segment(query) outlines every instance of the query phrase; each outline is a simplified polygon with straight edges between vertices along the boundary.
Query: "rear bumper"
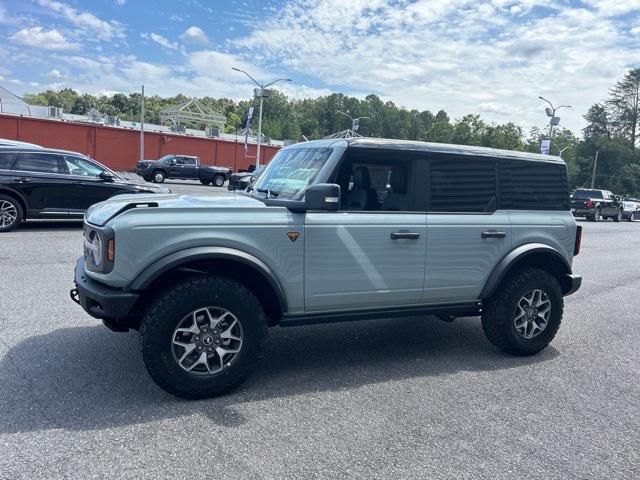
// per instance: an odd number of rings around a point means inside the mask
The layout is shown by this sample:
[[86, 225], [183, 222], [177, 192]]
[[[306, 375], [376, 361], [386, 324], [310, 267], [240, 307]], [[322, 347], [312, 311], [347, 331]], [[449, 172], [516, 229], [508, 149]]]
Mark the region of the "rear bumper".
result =
[[595, 215], [595, 209], [588, 209], [572, 208], [572, 213], [574, 216], [578, 216], [582, 217], [587, 216], [591, 216]]
[[582, 279], [581, 275], [569, 274], [565, 276], [563, 284], [564, 296], [570, 295], [574, 293], [581, 287]]
[[107, 286], [88, 277], [85, 271], [84, 260], [81, 256], [77, 262], [75, 269], [75, 283], [76, 287], [70, 293], [71, 299], [78, 304], [90, 315], [97, 318], [109, 321], [114, 321], [126, 318], [131, 311], [138, 299], [139, 295]]

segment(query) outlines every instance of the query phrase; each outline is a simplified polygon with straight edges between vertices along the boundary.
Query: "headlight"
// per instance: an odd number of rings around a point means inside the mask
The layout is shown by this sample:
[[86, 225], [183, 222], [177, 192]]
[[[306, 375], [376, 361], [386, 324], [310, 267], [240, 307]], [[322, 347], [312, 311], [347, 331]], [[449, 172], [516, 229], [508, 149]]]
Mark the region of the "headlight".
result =
[[101, 273], [109, 273], [113, 268], [115, 256], [115, 240], [113, 230], [107, 227], [100, 228], [85, 224], [84, 235], [84, 251], [85, 265], [88, 270]]

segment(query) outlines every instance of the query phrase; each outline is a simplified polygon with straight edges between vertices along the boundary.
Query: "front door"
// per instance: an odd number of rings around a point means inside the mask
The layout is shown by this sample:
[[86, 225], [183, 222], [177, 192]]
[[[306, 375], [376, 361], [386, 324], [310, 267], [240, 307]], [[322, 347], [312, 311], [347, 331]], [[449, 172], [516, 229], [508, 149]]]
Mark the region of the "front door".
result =
[[70, 214], [81, 214], [92, 205], [105, 200], [120, 193], [124, 193], [123, 187], [116, 183], [102, 180], [99, 176], [104, 171], [104, 168], [84, 158], [73, 156], [65, 156], [65, 160], [64, 165], [68, 173], [69, 193], [67, 197], [67, 207]]
[[415, 169], [414, 159], [383, 151], [349, 148], [333, 181], [341, 185], [341, 207], [339, 212], [307, 212], [305, 222], [305, 310], [314, 311], [411, 305], [420, 303], [423, 290], [426, 248], [426, 213], [418, 211], [413, 196], [413, 173]]

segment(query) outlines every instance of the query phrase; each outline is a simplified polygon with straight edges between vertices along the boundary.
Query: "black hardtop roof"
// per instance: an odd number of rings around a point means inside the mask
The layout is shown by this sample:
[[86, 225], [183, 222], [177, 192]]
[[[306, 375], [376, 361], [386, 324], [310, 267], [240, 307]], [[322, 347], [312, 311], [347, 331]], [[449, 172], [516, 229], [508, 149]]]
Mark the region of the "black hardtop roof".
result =
[[404, 140], [361, 137], [346, 139], [350, 148], [366, 148], [397, 149], [419, 151], [423, 151], [435, 153], [451, 154], [486, 157], [495, 157], [515, 160], [539, 162], [552, 163], [565, 163], [560, 157], [553, 155], [545, 155], [527, 152], [508, 150], [504, 150], [486, 147], [438, 143]]

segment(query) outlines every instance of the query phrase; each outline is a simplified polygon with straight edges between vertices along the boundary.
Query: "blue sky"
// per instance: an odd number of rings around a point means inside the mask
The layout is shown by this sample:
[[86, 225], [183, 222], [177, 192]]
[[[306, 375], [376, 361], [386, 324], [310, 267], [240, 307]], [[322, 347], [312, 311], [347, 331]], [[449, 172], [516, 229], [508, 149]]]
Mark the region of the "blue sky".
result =
[[295, 80], [280, 87], [287, 95], [298, 98], [313, 97], [337, 91], [362, 97], [371, 92], [407, 108], [446, 110], [454, 118], [467, 113], [478, 113], [490, 121], [513, 121], [526, 127], [546, 122], [538, 94], [575, 107], [563, 113], [562, 123], [578, 131], [583, 125], [582, 115], [591, 104], [606, 97], [609, 87], [630, 68], [640, 65], [640, 0], [311, 0], [233, 1], [178, 0], [149, 2], [137, 0], [0, 0], [0, 84], [17, 94], [68, 87], [87, 93], [131, 92], [144, 82], [147, 94], [249, 98], [252, 86], [230, 67], [244, 68], [265, 81], [285, 76]]

